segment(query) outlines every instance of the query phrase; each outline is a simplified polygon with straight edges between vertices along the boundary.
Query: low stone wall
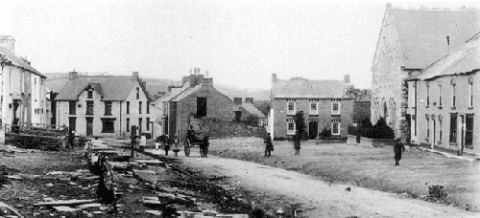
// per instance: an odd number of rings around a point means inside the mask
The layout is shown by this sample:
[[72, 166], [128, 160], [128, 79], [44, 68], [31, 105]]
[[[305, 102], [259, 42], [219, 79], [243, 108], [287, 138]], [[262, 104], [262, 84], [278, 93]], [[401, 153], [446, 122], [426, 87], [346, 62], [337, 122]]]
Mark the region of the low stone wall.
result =
[[234, 122], [230, 122], [224, 121], [208, 118], [196, 119], [198, 118], [191, 118], [190, 124], [194, 126], [194, 129], [198, 130], [202, 132], [208, 133], [209, 137], [213, 139], [216, 138], [241, 137], [264, 137], [266, 133], [263, 127], [252, 126], [248, 126], [242, 123]]
[[[361, 137], [360, 144], [358, 145], [369, 147], [374, 147], [393, 146], [394, 144], [394, 140], [392, 139], [375, 139], [363, 137]], [[347, 142], [347, 144], [357, 144], [356, 140], [356, 136], [352, 135], [348, 135]]]

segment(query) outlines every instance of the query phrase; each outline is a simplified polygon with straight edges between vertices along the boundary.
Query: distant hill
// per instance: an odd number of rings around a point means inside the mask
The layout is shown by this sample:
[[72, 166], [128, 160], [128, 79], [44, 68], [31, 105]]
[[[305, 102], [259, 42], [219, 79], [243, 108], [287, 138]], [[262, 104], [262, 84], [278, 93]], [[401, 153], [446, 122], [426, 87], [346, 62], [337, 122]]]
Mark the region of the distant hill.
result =
[[[270, 91], [261, 89], [246, 89], [236, 88], [214, 83], [215, 86], [218, 90], [231, 98], [238, 97], [250, 97], [254, 98], [254, 101], [261, 100], [269, 100]], [[163, 95], [164, 93], [168, 91], [168, 86], [174, 85], [178, 86], [182, 83], [179, 81], [171, 80], [167, 79], [151, 78], [142, 78], [142, 80], [146, 82], [148, 91], [153, 98], [157, 99]], [[46, 73], [47, 79], [45, 83], [46, 87], [53, 91], [57, 92], [61, 89], [68, 79], [68, 73]], [[88, 75], [109, 75], [106, 73], [92, 73]]]

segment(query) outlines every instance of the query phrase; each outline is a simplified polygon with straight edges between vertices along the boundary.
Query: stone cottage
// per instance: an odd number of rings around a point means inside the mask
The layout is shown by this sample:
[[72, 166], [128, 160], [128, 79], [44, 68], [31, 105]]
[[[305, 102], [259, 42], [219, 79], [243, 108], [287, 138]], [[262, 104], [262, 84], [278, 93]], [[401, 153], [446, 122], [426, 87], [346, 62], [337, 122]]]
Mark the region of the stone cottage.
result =
[[245, 102], [241, 97], [235, 97], [233, 98], [234, 106], [233, 110], [234, 112], [234, 121], [236, 122], [245, 121], [248, 119], [252, 118], [256, 119], [256, 125], [262, 127], [266, 127], [267, 123], [267, 119], [265, 115], [255, 106], [254, 102], [254, 98], [250, 97], [245, 98]]
[[0, 71], [1, 75], [0, 79], [1, 99], [0, 105], [1, 109], [1, 125], [7, 124], [11, 125], [15, 119], [18, 119], [19, 124], [24, 125], [44, 126], [48, 123], [47, 116], [47, 112], [46, 90], [44, 84], [46, 77], [36, 69], [32, 67], [29, 61], [23, 58], [15, 56], [15, 39], [10, 36], [0, 36]]
[[460, 48], [450, 53], [426, 68], [421, 74], [408, 79], [408, 106], [407, 113], [417, 122], [412, 122], [410, 133], [410, 137], [415, 144], [424, 144], [433, 149], [447, 149], [457, 152], [460, 156], [463, 152], [480, 154], [480, 124], [479, 120], [480, 108], [480, 34], [470, 40]]
[[268, 131], [274, 139], [279, 139], [291, 137], [295, 134], [296, 128], [294, 120], [294, 116], [298, 111], [303, 111], [306, 125], [306, 130], [310, 139], [317, 138], [322, 130], [329, 130], [333, 136], [346, 136], [348, 127], [353, 124], [352, 116], [353, 110], [353, 99], [345, 95], [346, 88], [349, 84], [349, 75], [345, 76], [345, 81], [329, 80], [309, 80], [302, 78], [293, 78], [289, 80], [282, 80], [277, 78], [276, 74], [272, 74], [271, 105], [268, 117], [269, 122], [268, 127]]
[[56, 103], [56, 120], [58, 125], [64, 125], [75, 130], [77, 135], [112, 137], [125, 137], [130, 136], [131, 126], [137, 126], [142, 132], [151, 134], [152, 126], [150, 111], [150, 98], [148, 93], [145, 88], [145, 84], [139, 77], [138, 72], [133, 72], [132, 76], [79, 76], [77, 72], [70, 72], [68, 81], [59, 92], [55, 99]]
[[185, 137], [185, 133], [189, 126], [191, 117], [202, 118], [208, 117], [224, 121], [232, 121], [234, 116], [233, 113], [233, 103], [231, 99], [214, 88], [212, 78], [206, 78], [200, 71], [197, 67], [194, 73], [188, 76], [183, 77], [181, 86], [173, 86], [169, 87], [169, 91], [163, 97], [152, 103], [161, 114], [155, 115], [155, 120], [160, 120], [162, 135], [167, 135], [170, 137], [177, 135], [182, 142]]
[[416, 121], [406, 113], [407, 105], [407, 91], [405, 78], [417, 75], [428, 66], [452, 50], [456, 49], [480, 30], [480, 14], [478, 10], [468, 9], [447, 10], [443, 9], [409, 9], [397, 8], [387, 5], [379, 36], [371, 70], [372, 74], [372, 87], [371, 120], [374, 125], [380, 118], [384, 118], [389, 126], [393, 129], [396, 136], [401, 136], [404, 140], [409, 141], [408, 134], [410, 123]]

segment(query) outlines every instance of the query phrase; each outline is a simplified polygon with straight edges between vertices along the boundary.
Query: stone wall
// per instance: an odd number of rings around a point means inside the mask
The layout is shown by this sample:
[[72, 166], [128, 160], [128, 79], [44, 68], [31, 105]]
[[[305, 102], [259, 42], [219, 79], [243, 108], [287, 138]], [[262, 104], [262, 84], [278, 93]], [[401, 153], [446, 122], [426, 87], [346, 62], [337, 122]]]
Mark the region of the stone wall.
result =
[[191, 117], [190, 122], [194, 127], [195, 131], [202, 132], [206, 133], [211, 139], [216, 138], [241, 137], [264, 137], [266, 133], [264, 127], [252, 126], [248, 126], [242, 123], [233, 122], [229, 121], [223, 121], [218, 119], [212, 118], [202, 118], [198, 119], [198, 118]]

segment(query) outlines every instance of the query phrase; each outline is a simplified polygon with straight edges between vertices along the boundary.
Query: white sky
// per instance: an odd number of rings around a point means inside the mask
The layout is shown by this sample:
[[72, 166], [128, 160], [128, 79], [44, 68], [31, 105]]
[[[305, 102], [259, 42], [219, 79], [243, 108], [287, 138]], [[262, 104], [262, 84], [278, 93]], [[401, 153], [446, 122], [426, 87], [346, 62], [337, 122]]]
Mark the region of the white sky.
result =
[[173, 79], [178, 80], [193, 67], [200, 67], [202, 71], [207, 70], [216, 83], [238, 87], [270, 89], [271, 73], [277, 73], [281, 79], [299, 76], [311, 79], [342, 79], [344, 74], [350, 74], [353, 82], [357, 87], [368, 88], [371, 84], [370, 69], [380, 28], [386, 5], [385, 1], [341, 2], [250, 0], [245, 1], [195, 0], [188, 1], [176, 0], [154, 1], [148, 0], [128, 1], [124, 0], [94, 1], [83, 0], [35, 1], [10, 1], [0, 0], [0, 35], [12, 35], [16, 40], [16, 52], [18, 56], [26, 56], [40, 72], [68, 72], [74, 68], [81, 72], [104, 72], [126, 75], [138, 70], [141, 76]]

